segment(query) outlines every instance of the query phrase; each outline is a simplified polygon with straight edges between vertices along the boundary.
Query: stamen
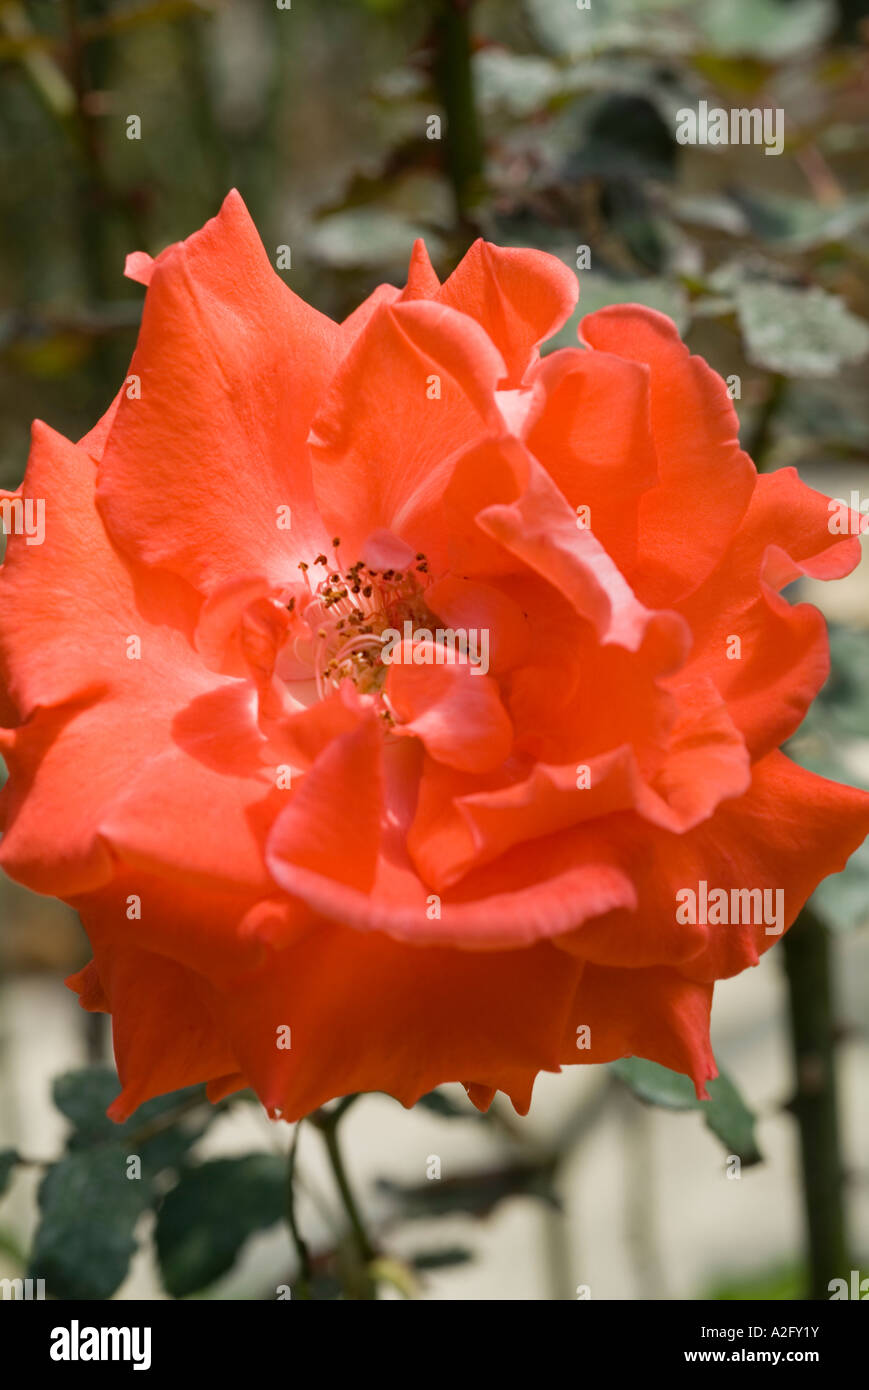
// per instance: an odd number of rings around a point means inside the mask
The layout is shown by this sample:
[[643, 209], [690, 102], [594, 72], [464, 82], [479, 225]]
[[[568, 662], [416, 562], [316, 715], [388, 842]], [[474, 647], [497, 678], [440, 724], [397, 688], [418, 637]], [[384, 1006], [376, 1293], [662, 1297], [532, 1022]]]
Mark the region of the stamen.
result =
[[[417, 575], [428, 572], [425, 552], [416, 553], [416, 567], [404, 571], [388, 569], [379, 574], [359, 559], [347, 569], [341, 565], [337, 553], [341, 538], [333, 537], [336, 566], [329, 571], [327, 557], [321, 552], [312, 563], [323, 565], [329, 572], [313, 590], [307, 572], [310, 567], [306, 562], [298, 563], [312, 599], [318, 606], [308, 604], [305, 617], [315, 637], [313, 667], [319, 699], [325, 698], [329, 684], [335, 687], [349, 677], [361, 691], [378, 694], [388, 672], [380, 656], [386, 639], [383, 635], [387, 628], [400, 628], [405, 620], [429, 626], [434, 619], [424, 602], [424, 583]], [[388, 724], [395, 721], [385, 706], [380, 712]], [[316, 626], [318, 616], [323, 625]]]

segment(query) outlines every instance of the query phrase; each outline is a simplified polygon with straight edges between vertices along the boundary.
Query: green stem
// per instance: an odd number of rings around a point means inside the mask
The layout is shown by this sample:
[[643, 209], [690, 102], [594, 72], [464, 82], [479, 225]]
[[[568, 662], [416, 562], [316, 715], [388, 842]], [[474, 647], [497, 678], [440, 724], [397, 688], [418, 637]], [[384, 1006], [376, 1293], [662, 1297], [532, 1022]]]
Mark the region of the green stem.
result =
[[798, 1125], [801, 1157], [802, 1191], [806, 1225], [810, 1299], [828, 1299], [831, 1279], [848, 1276], [850, 1266], [843, 1194], [843, 1181], [835, 1061], [835, 1028], [832, 977], [832, 952], [830, 931], [810, 908], [805, 908], [784, 939], [783, 947], [789, 999], [790, 1029], [796, 1088], [790, 1107]]
[[353, 1272], [348, 1291], [355, 1297], [368, 1300], [376, 1298], [376, 1285], [369, 1272], [369, 1267], [377, 1254], [367, 1232], [356, 1198], [349, 1181], [338, 1137], [338, 1126], [342, 1117], [359, 1096], [355, 1094], [343, 1098], [331, 1111], [318, 1110], [309, 1118], [322, 1134], [334, 1177], [350, 1226], [355, 1252], [360, 1268]]
[[336, 1183], [349, 1220], [360, 1259], [367, 1265], [374, 1257], [374, 1251], [368, 1236], [353, 1192], [349, 1182], [340, 1147], [336, 1126], [329, 1126], [323, 1130], [324, 1140]]
[[299, 1261], [299, 1273], [296, 1283], [296, 1297], [308, 1301], [311, 1297], [312, 1266], [309, 1248], [302, 1235], [297, 1222], [295, 1207], [295, 1179], [297, 1148], [302, 1122], [300, 1120], [295, 1127], [288, 1157], [286, 1218]]

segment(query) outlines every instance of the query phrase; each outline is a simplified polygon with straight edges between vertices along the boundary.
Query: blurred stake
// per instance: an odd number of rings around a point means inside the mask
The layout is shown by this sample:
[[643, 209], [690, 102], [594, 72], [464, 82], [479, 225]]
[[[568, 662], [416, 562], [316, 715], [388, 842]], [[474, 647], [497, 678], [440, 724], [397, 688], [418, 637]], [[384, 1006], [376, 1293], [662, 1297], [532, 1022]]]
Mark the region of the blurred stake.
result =
[[85, 1012], [83, 1016], [83, 1027], [85, 1042], [87, 1063], [95, 1065], [106, 1061], [106, 1047], [108, 1031], [108, 1015], [97, 1012]]
[[828, 1300], [830, 1280], [847, 1277], [851, 1267], [846, 1233], [835, 1060], [835, 1027], [832, 981], [832, 951], [830, 930], [807, 906], [784, 938], [783, 949], [788, 988], [791, 1042], [796, 1085], [789, 1107], [798, 1125], [801, 1155], [802, 1190], [808, 1247], [809, 1295], [812, 1300]]
[[433, 76], [445, 119], [445, 128], [443, 133], [446, 171], [452, 187], [459, 230], [469, 241], [478, 235], [472, 212], [481, 190], [483, 167], [483, 146], [475, 98], [472, 62], [471, 15], [473, 0], [437, 0], [434, 33], [435, 50]]
[[[87, 42], [82, 33], [77, 0], [62, 0], [67, 44], [67, 62], [76, 100], [73, 131], [82, 164], [77, 173], [77, 203], [80, 254], [89, 307], [93, 310], [107, 299], [113, 279], [107, 267], [108, 223], [114, 209], [114, 202], [103, 165], [102, 146], [89, 77], [86, 47]], [[94, 340], [92, 363], [95, 399], [102, 394], [104, 382], [111, 378], [112, 356], [110, 344], [103, 338]]]
[[774, 439], [774, 427], [786, 394], [787, 380], [781, 373], [771, 373], [769, 379], [767, 393], [754, 418], [749, 436], [744, 445], [745, 451], [754, 462], [758, 472], [765, 472], [769, 463], [769, 456]]

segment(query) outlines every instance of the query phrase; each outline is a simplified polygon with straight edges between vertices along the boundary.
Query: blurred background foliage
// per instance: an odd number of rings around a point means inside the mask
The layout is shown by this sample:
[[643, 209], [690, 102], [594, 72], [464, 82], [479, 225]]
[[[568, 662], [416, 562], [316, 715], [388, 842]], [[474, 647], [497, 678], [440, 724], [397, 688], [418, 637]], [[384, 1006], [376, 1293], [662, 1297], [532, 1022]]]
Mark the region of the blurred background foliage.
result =
[[[591, 266], [581, 277], [581, 314], [610, 301], [635, 299], [669, 312], [721, 372], [742, 376], [738, 407], [761, 464], [864, 456], [869, 432], [869, 406], [854, 364], [869, 347], [869, 226], [866, 5], [844, 0], [592, 0], [584, 11], [572, 0], [294, 0], [291, 10], [257, 0], [1, 0], [0, 5], [0, 128], [2, 135], [0, 318], [0, 466], [7, 481], [20, 476], [30, 417], [41, 415], [72, 436], [83, 434], [114, 394], [134, 342], [142, 291], [121, 277], [128, 250], [158, 251], [213, 216], [229, 186], [238, 186], [274, 260], [278, 245], [292, 246], [292, 269], [281, 272], [301, 296], [342, 318], [382, 279], [403, 283], [412, 236], [425, 235], [438, 270], [447, 274], [474, 235], [551, 250], [575, 266], [577, 245], [589, 246]], [[771, 158], [759, 146], [678, 146], [675, 111], [702, 99], [711, 105], [781, 107], [785, 113], [785, 151]], [[427, 139], [431, 113], [443, 121], [442, 139]], [[132, 115], [141, 121], [141, 139], [126, 138]], [[576, 342], [574, 321], [558, 342]]]
[[[34, 416], [77, 439], [107, 407], [125, 374], [140, 316], [142, 290], [121, 275], [127, 251], [157, 252], [212, 217], [230, 186], [239, 187], [272, 259], [289, 244], [293, 267], [279, 272], [299, 295], [340, 319], [382, 280], [403, 285], [412, 239], [422, 234], [443, 277], [476, 237], [549, 250], [573, 267], [586, 246], [579, 311], [550, 347], [574, 343], [580, 316], [607, 303], [637, 301], [670, 313], [688, 339], [731, 383], [744, 445], [762, 469], [794, 463], [809, 482], [831, 493], [865, 492], [869, 423], [865, 362], [869, 341], [869, 3], [865, 0], [591, 0], [584, 10], [573, 0], [0, 0], [0, 486], [18, 484]], [[307, 1246], [282, 1158], [271, 1149], [203, 1160], [199, 1142], [225, 1109], [252, 1109], [244, 1096], [209, 1111], [199, 1091], [153, 1103], [120, 1130], [102, 1118], [116, 1087], [100, 1017], [82, 1019], [87, 1066], [57, 1078], [53, 1099], [67, 1126], [65, 1152], [50, 1162], [17, 1152], [14, 1133], [0, 1139], [0, 1192], [28, 1167], [39, 1173], [39, 1217], [29, 1251], [0, 1219], [0, 1250], [14, 1268], [45, 1277], [54, 1296], [109, 1298], [125, 1280], [144, 1216], [152, 1221], [160, 1286], [172, 1297], [202, 1296], [228, 1271], [250, 1236], [285, 1221], [293, 1238], [293, 1296], [370, 1297], [375, 1285], [405, 1296], [431, 1271], [471, 1261], [466, 1244], [410, 1244], [401, 1258], [384, 1252], [395, 1230], [452, 1212], [484, 1216], [517, 1194], [557, 1213], [565, 1167], [605, 1113], [624, 1115], [626, 1141], [643, 1150], [642, 1106], [697, 1110], [690, 1085], [650, 1063], [617, 1063], [542, 1142], [498, 1106], [484, 1119], [440, 1091], [420, 1104], [431, 1117], [488, 1131], [491, 1162], [444, 1182], [379, 1180], [374, 1235], [349, 1199], [336, 1237]], [[714, 1298], [824, 1296], [826, 1274], [850, 1267], [832, 1059], [839, 1037], [831, 977], [832, 932], [854, 930], [869, 917], [869, 857], [865, 850], [820, 891], [787, 956], [795, 1091], [789, 1101], [802, 1137], [806, 1256], [795, 1227], [792, 1259], [696, 1290]], [[833, 615], [831, 680], [788, 751], [816, 771], [869, 787], [869, 619], [866, 583]], [[0, 958], [8, 982], [33, 971], [57, 978], [84, 963], [83, 937], [66, 910], [3, 883]], [[678, 146], [675, 112], [703, 100], [714, 106], [783, 109], [785, 150], [773, 158], [760, 146]], [[708, 1128], [747, 1166], [763, 1162], [751, 1110], [726, 1076], [703, 1113]], [[654, 1292], [657, 1266], [640, 1200], [627, 1213]], [[338, 1113], [315, 1115], [341, 1196]], [[549, 1242], [559, 1296], [572, 1296], [563, 1243]], [[812, 1091], [801, 1068], [808, 1055], [829, 1064], [829, 1082]], [[129, 1183], [120, 1161], [132, 1149], [142, 1157], [142, 1181]], [[242, 1297], [275, 1297], [252, 1277]], [[814, 1008], [799, 1003], [808, 972]], [[812, 1132], [827, 1136], [823, 1153], [811, 1147]]]

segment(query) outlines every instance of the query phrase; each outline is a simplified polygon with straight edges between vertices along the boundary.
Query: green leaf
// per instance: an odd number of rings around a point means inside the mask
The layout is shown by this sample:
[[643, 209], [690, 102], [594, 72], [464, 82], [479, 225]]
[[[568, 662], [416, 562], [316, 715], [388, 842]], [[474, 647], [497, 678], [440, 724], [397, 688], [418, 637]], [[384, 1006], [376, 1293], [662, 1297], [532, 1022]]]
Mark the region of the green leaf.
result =
[[658, 310], [673, 319], [682, 334], [686, 331], [690, 318], [690, 313], [686, 296], [679, 286], [662, 278], [644, 278], [616, 279], [591, 271], [579, 271], [580, 294], [578, 306], [562, 329], [546, 342], [542, 350], [547, 353], [563, 347], [576, 347], [578, 330], [584, 317], [608, 305], [634, 303]]
[[[851, 630], [843, 626], [830, 624], [829, 633], [831, 670], [829, 676], [809, 714], [810, 718], [815, 715], [826, 723], [834, 722], [837, 738], [853, 737], [869, 739], [869, 643], [864, 632]], [[850, 502], [850, 497], [843, 497], [843, 501]]]
[[445, 1268], [467, 1263], [473, 1260], [473, 1253], [467, 1248], [460, 1246], [451, 1246], [419, 1251], [412, 1255], [410, 1261], [415, 1270], [424, 1271]]
[[8, 1149], [0, 1150], [0, 1198], [4, 1194], [9, 1184], [14, 1169], [21, 1159], [16, 1149]]
[[408, 1185], [381, 1178], [377, 1184], [380, 1191], [400, 1205], [403, 1219], [427, 1219], [457, 1212], [467, 1213], [478, 1217], [488, 1215], [502, 1200], [515, 1195], [532, 1196], [557, 1209], [560, 1204], [554, 1189], [550, 1170], [538, 1164], [517, 1163], [497, 1170], [461, 1174], [457, 1176]]
[[[190, 1087], [146, 1102], [126, 1121], [120, 1125], [107, 1118], [106, 1110], [118, 1096], [120, 1088], [116, 1073], [111, 1067], [95, 1066], [65, 1073], [54, 1080], [52, 1091], [55, 1105], [74, 1126], [66, 1144], [70, 1152], [106, 1143], [125, 1146], [133, 1139], [145, 1171], [150, 1175], [181, 1162], [190, 1146], [202, 1135], [218, 1111], [208, 1104], [203, 1087]], [[180, 1115], [176, 1123], [168, 1123], [169, 1117], [199, 1095], [202, 1100], [202, 1110], [196, 1115]]]
[[459, 1107], [443, 1090], [435, 1090], [420, 1097], [417, 1104], [427, 1110], [444, 1118], [471, 1120], [484, 1118], [469, 1102], [467, 1108]]
[[869, 840], [850, 857], [845, 868], [822, 881], [813, 895], [813, 901], [824, 921], [837, 930], [852, 930], [865, 925], [869, 919]]
[[736, 305], [747, 357], [755, 365], [790, 376], [803, 377], [831, 377], [847, 364], [858, 361], [869, 351], [869, 325], [849, 311], [841, 299], [817, 287], [799, 288], [768, 281], [745, 280], [736, 288]]
[[[796, 733], [788, 740], [785, 752], [804, 768], [828, 779], [869, 789], [869, 648], [865, 633], [852, 631], [836, 624], [829, 624], [829, 641], [831, 669], [829, 677]], [[826, 878], [815, 891], [814, 901], [823, 919], [834, 929], [851, 930], [866, 923], [869, 916], [869, 845], [868, 841], [854, 853], [840, 872]]]
[[693, 1110], [699, 1106], [693, 1083], [688, 1077], [670, 1070], [656, 1063], [641, 1058], [634, 1057], [613, 1062], [610, 1068], [639, 1098], [647, 1103], [676, 1110]]
[[[156, 1201], [155, 1178], [165, 1170], [178, 1167], [218, 1111], [206, 1105], [203, 1088], [195, 1087], [147, 1102], [121, 1126], [109, 1120], [105, 1112], [119, 1093], [118, 1079], [112, 1068], [97, 1066], [69, 1072], [55, 1079], [52, 1097], [72, 1127], [65, 1156], [46, 1171], [39, 1193], [40, 1217], [32, 1254], [32, 1276], [46, 1279], [47, 1292], [58, 1298], [105, 1299], [112, 1295], [123, 1280], [136, 1247], [134, 1229], [139, 1216]], [[173, 1115], [193, 1098], [202, 1096], [203, 1106], [197, 1115]], [[129, 1164], [131, 1157], [140, 1160], [138, 1165]]]
[[411, 221], [399, 214], [382, 208], [361, 206], [334, 213], [315, 223], [312, 229], [311, 254], [321, 263], [337, 269], [374, 268], [400, 263], [404, 265], [408, 262], [415, 238], [423, 237], [433, 259], [437, 260], [443, 251], [443, 241], [431, 228]]
[[762, 1161], [762, 1155], [757, 1145], [755, 1134], [755, 1115], [748, 1107], [731, 1079], [722, 1072], [718, 1077], [708, 1083], [709, 1102], [697, 1102], [707, 1126], [720, 1141], [728, 1153], [737, 1155], [746, 1167]]
[[243, 1245], [251, 1235], [282, 1220], [285, 1208], [287, 1175], [284, 1159], [265, 1153], [213, 1160], [184, 1170], [178, 1183], [166, 1196], [158, 1213], [156, 1232], [157, 1253], [163, 1281], [168, 1292], [177, 1298], [187, 1297], [207, 1287], [230, 1269]]
[[752, 231], [763, 240], [774, 246], [795, 250], [806, 250], [843, 240], [869, 222], [869, 195], [855, 196], [833, 205], [820, 204], [807, 199], [778, 194], [762, 193], [745, 188], [734, 197], [748, 220]]
[[706, 227], [735, 236], [744, 235], [749, 227], [746, 214], [732, 197], [722, 194], [707, 194], [677, 194], [673, 199], [671, 205], [673, 213], [678, 220], [692, 226]]
[[552, 62], [538, 55], [513, 54], [507, 50], [492, 47], [483, 49], [473, 57], [479, 109], [485, 113], [504, 113], [519, 118], [528, 117], [543, 109], [566, 89], [565, 77]]
[[71, 1147], [80, 1147], [117, 1134], [117, 1128], [105, 1113], [107, 1109], [117, 1097], [120, 1089], [117, 1075], [113, 1069], [105, 1066], [95, 1066], [65, 1073], [55, 1078], [52, 1087], [52, 1095], [55, 1105], [74, 1127], [70, 1141]]
[[738, 1156], [746, 1167], [762, 1160], [754, 1135], [755, 1118], [731, 1080], [723, 1074], [708, 1083], [709, 1101], [697, 1100], [693, 1083], [689, 1078], [648, 1060], [634, 1057], [611, 1063], [611, 1070], [644, 1102], [669, 1109], [701, 1112], [707, 1126], [723, 1144], [728, 1153]]
[[111, 1297], [123, 1280], [135, 1249], [134, 1226], [151, 1199], [149, 1184], [143, 1179], [128, 1178], [126, 1158], [121, 1147], [108, 1146], [71, 1153], [48, 1169], [39, 1189], [40, 1220], [31, 1255], [29, 1277], [45, 1279], [47, 1292], [55, 1298], [104, 1300]]
[[614, 279], [591, 272], [580, 272], [580, 308], [579, 319], [603, 307], [613, 304], [635, 303], [657, 310], [674, 320], [681, 333], [685, 332], [691, 319], [686, 297], [680, 287], [669, 280], [654, 277], [623, 280]]
[[[578, 57], [587, 53], [630, 47], [640, 47], [646, 52], [684, 52], [690, 42], [684, 19], [679, 14], [662, 12], [661, 0], [590, 0], [587, 8], [579, 9], [575, 0], [524, 0], [534, 28], [552, 52], [569, 57]], [[671, 0], [665, 10], [672, 12], [689, 7], [695, 0]]]
[[835, 24], [836, 14], [831, 0], [731, 0], [725, 5], [719, 0], [704, 0], [696, 7], [695, 20], [702, 36], [718, 54], [744, 54], [776, 61], [784, 60], [818, 44]]

